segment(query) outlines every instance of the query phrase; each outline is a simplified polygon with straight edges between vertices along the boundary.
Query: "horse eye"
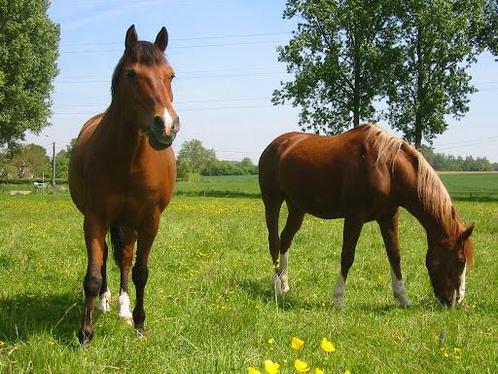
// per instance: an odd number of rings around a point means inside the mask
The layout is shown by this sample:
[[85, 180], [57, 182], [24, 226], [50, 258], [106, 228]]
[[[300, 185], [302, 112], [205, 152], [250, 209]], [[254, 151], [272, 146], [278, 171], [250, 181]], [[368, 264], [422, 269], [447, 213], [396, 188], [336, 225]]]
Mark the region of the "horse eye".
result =
[[177, 75], [173, 74], [171, 76], [171, 80], [173, 80], [176, 76]]
[[126, 72], [126, 76], [129, 78], [135, 78], [137, 74], [136, 73], [134, 70], [127, 70]]

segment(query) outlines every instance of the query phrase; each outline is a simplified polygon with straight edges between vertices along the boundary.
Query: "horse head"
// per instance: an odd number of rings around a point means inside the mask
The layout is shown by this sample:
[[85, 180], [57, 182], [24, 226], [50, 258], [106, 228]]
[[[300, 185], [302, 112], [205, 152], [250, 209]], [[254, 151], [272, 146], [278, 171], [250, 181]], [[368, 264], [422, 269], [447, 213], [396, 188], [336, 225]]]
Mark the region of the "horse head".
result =
[[139, 40], [133, 24], [127, 31], [125, 41], [125, 50], [114, 72], [112, 80], [112, 89], [113, 105], [119, 106], [124, 113], [123, 118], [127, 118], [127, 123], [148, 134], [151, 146], [156, 149], [164, 149], [171, 145], [180, 127], [179, 118], [173, 106], [172, 80], [175, 76], [174, 70], [169, 64], [164, 54], [168, 43], [168, 34], [164, 26], [159, 32], [154, 43]]
[[426, 258], [426, 264], [435, 295], [439, 299], [441, 303], [454, 307], [457, 302], [462, 302], [465, 295], [467, 265], [471, 265], [473, 252], [473, 245], [470, 236], [474, 228], [473, 224], [459, 230], [454, 237], [437, 243], [430, 243]]

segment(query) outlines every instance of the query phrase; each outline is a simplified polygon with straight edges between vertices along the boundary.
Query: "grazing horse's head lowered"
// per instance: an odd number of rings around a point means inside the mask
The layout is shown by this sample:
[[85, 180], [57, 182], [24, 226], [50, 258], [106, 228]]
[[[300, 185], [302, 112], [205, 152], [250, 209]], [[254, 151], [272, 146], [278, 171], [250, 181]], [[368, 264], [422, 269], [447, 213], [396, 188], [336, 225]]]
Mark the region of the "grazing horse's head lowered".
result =
[[[366, 124], [336, 136], [322, 136], [300, 133], [286, 133], [275, 139], [262, 153], [259, 163], [259, 181], [265, 209], [268, 232], [269, 249], [275, 269], [274, 284], [276, 292], [280, 294], [289, 291], [288, 276], [288, 252], [294, 236], [300, 228], [305, 214], [310, 214], [325, 219], [344, 218], [343, 241], [341, 257], [341, 267], [333, 293], [336, 305], [342, 308], [345, 304], [345, 283], [350, 268], [354, 261], [356, 245], [364, 223], [375, 220], [379, 225], [390, 267], [393, 293], [402, 307], [407, 307], [411, 304], [402, 278], [400, 249], [398, 237], [399, 207], [403, 207], [420, 221], [427, 234], [428, 248], [426, 264], [435, 295], [441, 303], [453, 306], [463, 300], [465, 294], [467, 265], [471, 265], [473, 254], [471, 236], [474, 226], [466, 226], [458, 216], [445, 187], [435, 171], [416, 149], [401, 139], [392, 136], [374, 124]], [[285, 226], [280, 235], [278, 225], [280, 209], [283, 201], [287, 202], [288, 214]]]
[[148, 134], [150, 143], [155, 149], [162, 149], [171, 145], [180, 127], [179, 118], [173, 106], [173, 96], [171, 84], [175, 76], [174, 70], [168, 63], [164, 54], [168, 41], [168, 33], [164, 27], [159, 32], [154, 43], [143, 41], [138, 41], [137, 34], [133, 25], [126, 32], [125, 47], [125, 52], [116, 67], [112, 79], [112, 85], [111, 90], [113, 103], [119, 101], [120, 105], [126, 110], [126, 116], [131, 126], [139, 126], [141, 130]]
[[466, 287], [466, 278], [467, 264], [472, 264], [473, 244], [470, 236], [474, 228], [472, 224], [458, 231], [452, 241], [444, 241], [440, 244], [430, 244], [426, 257], [426, 265], [435, 294], [440, 302], [447, 305], [455, 306], [456, 302], [460, 303], [464, 299]]

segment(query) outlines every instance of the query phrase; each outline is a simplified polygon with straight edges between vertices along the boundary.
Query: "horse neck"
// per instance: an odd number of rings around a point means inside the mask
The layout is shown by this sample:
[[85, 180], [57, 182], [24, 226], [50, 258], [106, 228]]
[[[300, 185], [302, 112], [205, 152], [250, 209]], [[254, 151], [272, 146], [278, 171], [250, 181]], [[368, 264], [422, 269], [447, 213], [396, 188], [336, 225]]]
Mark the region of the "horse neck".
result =
[[454, 216], [442, 217], [440, 212], [428, 209], [426, 204], [422, 200], [419, 194], [415, 191], [411, 191], [413, 196], [408, 199], [403, 199], [410, 202], [402, 204], [420, 223], [424, 228], [427, 234], [427, 238], [428, 242], [434, 244], [446, 242], [454, 238], [457, 228], [461, 226], [460, 220]]
[[106, 142], [110, 148], [107, 153], [112, 159], [120, 161], [115, 165], [121, 165], [126, 168], [131, 169], [135, 169], [140, 166], [149, 150], [150, 146], [148, 143], [148, 139], [133, 118], [126, 113], [121, 106], [113, 102], [108, 109], [103, 120], [105, 124], [102, 128]]

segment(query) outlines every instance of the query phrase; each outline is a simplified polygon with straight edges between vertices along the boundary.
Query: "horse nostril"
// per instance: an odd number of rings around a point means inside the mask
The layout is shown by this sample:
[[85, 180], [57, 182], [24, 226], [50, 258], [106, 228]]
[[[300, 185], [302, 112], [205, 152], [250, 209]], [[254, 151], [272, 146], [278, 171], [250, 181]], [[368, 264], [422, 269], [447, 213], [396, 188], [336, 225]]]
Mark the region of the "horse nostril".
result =
[[180, 127], [180, 121], [178, 115], [173, 121], [172, 125], [172, 129], [175, 131], [178, 131]]
[[156, 129], [162, 131], [164, 130], [164, 124], [165, 126], [164, 120], [163, 118], [159, 116], [155, 116], [153, 120], [153, 124]]

